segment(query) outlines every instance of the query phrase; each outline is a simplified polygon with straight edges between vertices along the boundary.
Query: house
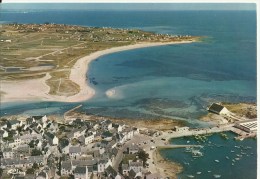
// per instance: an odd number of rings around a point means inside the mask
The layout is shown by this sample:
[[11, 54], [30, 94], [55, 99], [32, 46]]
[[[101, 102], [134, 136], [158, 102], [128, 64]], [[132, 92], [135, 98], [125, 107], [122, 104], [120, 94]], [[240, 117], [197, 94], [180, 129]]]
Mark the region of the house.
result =
[[45, 172], [42, 171], [38, 173], [36, 177], [36, 179], [49, 179], [48, 174]]
[[106, 131], [102, 133], [102, 138], [107, 141], [111, 141], [112, 139], [113, 134], [111, 132], [107, 131]]
[[129, 169], [129, 165], [127, 164], [122, 164], [122, 174], [124, 175], [128, 175]]
[[76, 157], [81, 155], [81, 147], [79, 146], [71, 146], [73, 147], [69, 147], [69, 154], [71, 158], [76, 158]]
[[61, 165], [61, 176], [69, 175], [72, 174], [73, 170], [72, 172], [72, 166], [71, 161], [64, 161], [66, 162], [62, 162]]
[[208, 112], [209, 111], [213, 113], [219, 114], [220, 115], [224, 114], [228, 114], [229, 112], [227, 108], [219, 104], [215, 103], [214, 103], [208, 108]]
[[44, 136], [48, 141], [50, 145], [58, 145], [59, 141], [59, 139], [53, 134], [49, 132], [45, 132], [47, 133], [44, 133]]
[[140, 149], [137, 145], [133, 144], [129, 146], [128, 149], [128, 154], [133, 154], [138, 153], [138, 152]]
[[174, 129], [174, 131], [179, 132], [184, 132], [189, 131], [189, 127], [181, 127], [175, 126]]
[[112, 161], [109, 159], [101, 159], [103, 160], [99, 160], [97, 165], [98, 167], [98, 173], [103, 173], [108, 166], [112, 165]]
[[110, 165], [111, 166], [109, 166], [105, 169], [105, 173], [108, 177], [113, 178], [115, 178], [117, 175], [117, 173], [115, 169]]
[[123, 130], [123, 126], [119, 124], [112, 124], [112, 126], [115, 130], [116, 129], [117, 132], [121, 132]]
[[3, 138], [8, 137], [8, 132], [5, 130], [0, 130], [0, 139]]
[[14, 157], [14, 153], [11, 148], [4, 148], [3, 153], [3, 157], [4, 159], [13, 158]]
[[94, 134], [91, 132], [87, 132], [85, 135], [85, 145], [86, 145], [93, 142], [94, 140]]
[[33, 124], [35, 121], [33, 118], [27, 118], [26, 120], [26, 124], [29, 125]]
[[74, 174], [74, 178], [77, 179], [88, 179], [89, 178], [88, 175], [88, 167], [84, 166], [86, 167], [82, 166], [77, 166], [75, 169]]
[[19, 121], [15, 119], [13, 120], [9, 120], [7, 123], [7, 127], [13, 130], [16, 130], [18, 126], [19, 128], [20, 124], [20, 121]]
[[138, 161], [134, 162], [133, 161], [129, 161], [129, 172], [131, 169], [136, 173], [141, 172], [143, 169], [143, 162], [142, 161]]

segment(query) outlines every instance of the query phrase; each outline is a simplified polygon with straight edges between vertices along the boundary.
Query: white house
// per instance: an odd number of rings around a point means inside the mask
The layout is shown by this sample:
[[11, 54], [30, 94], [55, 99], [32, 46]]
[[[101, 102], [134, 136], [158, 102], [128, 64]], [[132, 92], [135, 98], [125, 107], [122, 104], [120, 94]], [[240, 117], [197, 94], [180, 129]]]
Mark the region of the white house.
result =
[[94, 140], [94, 134], [92, 132], [88, 132], [85, 136], [85, 145], [86, 145], [93, 142]]
[[133, 162], [134, 161], [129, 161], [129, 172], [131, 169], [136, 173], [141, 172], [143, 169], [143, 162], [139, 161]]
[[111, 165], [112, 167], [112, 163], [111, 159], [103, 159], [105, 160], [101, 160], [99, 161], [97, 167], [98, 165], [98, 173], [103, 173], [107, 167]]
[[181, 127], [175, 126], [174, 130], [177, 132], [184, 132], [189, 131], [189, 127]]

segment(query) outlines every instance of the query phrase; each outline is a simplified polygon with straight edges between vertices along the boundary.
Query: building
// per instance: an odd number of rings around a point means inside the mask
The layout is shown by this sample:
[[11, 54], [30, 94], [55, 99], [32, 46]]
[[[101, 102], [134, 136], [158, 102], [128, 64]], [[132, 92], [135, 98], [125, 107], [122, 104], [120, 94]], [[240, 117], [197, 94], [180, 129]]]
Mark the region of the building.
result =
[[75, 169], [74, 174], [74, 178], [77, 179], [88, 179], [88, 167], [84, 166], [86, 167], [82, 166], [77, 166]]
[[189, 127], [181, 127], [175, 126], [174, 130], [177, 132], [182, 132], [189, 131]]
[[94, 140], [94, 134], [91, 132], [87, 132], [85, 136], [85, 145], [86, 145], [93, 142]]
[[258, 131], [257, 130], [257, 121], [255, 120], [249, 120], [251, 121], [247, 121], [236, 123], [235, 126], [236, 127], [249, 133], [254, 132]]
[[66, 162], [62, 162], [61, 165], [61, 176], [69, 175], [72, 174], [72, 166], [70, 161], [64, 161]]
[[81, 155], [81, 147], [79, 146], [71, 146], [73, 147], [69, 147], [69, 154], [71, 158], [76, 158], [76, 157]]
[[221, 115], [224, 114], [228, 114], [229, 113], [228, 109], [221, 105], [216, 103], [214, 103], [208, 108], [208, 112], [209, 111], [213, 113]]
[[3, 157], [4, 159], [13, 158], [14, 157], [14, 153], [11, 148], [4, 148], [3, 153]]

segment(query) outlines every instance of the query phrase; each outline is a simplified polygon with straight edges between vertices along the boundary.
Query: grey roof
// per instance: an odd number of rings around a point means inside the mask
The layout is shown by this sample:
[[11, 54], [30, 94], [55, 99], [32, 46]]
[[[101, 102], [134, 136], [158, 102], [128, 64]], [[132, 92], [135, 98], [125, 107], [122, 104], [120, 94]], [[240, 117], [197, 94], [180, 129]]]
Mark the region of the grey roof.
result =
[[134, 178], [136, 175], [136, 173], [132, 168], [129, 172], [129, 176], [130, 178]]
[[81, 166], [77, 166], [75, 169], [75, 174], [86, 174], [87, 168], [88, 167]]
[[43, 156], [28, 156], [27, 159], [14, 158], [12, 159], [2, 159], [1, 162], [2, 165], [5, 166], [11, 165], [16, 164], [14, 165], [21, 164], [26, 164], [41, 163], [44, 161], [43, 158]]
[[138, 167], [143, 166], [142, 162], [130, 162], [129, 166], [131, 167], [132, 166]]
[[139, 150], [139, 146], [135, 145], [130, 145], [129, 148], [129, 150]]
[[66, 162], [62, 162], [61, 165], [61, 169], [65, 169], [67, 171], [71, 170], [72, 166], [71, 167], [71, 162], [69, 161], [64, 161]]
[[210, 106], [209, 111], [213, 112], [218, 113], [224, 108], [224, 106], [214, 103]]
[[128, 170], [129, 168], [128, 164], [122, 164], [122, 170]]
[[69, 153], [81, 153], [81, 147], [77, 146], [76, 147], [72, 146], [73, 147], [69, 147]]
[[97, 160], [95, 159], [91, 160], [72, 160], [72, 165], [75, 166], [92, 166], [97, 164]]
[[3, 152], [12, 152], [12, 148], [7, 147], [9, 148], [5, 148], [4, 147]]
[[43, 116], [32, 116], [33, 119], [37, 120], [41, 120]]
[[7, 122], [11, 125], [12, 125], [16, 124], [21, 122], [16, 119], [12, 119], [14, 120], [10, 120]]
[[40, 171], [42, 172], [38, 173], [38, 176], [42, 176], [42, 177], [46, 178], [47, 176], [46, 172]]

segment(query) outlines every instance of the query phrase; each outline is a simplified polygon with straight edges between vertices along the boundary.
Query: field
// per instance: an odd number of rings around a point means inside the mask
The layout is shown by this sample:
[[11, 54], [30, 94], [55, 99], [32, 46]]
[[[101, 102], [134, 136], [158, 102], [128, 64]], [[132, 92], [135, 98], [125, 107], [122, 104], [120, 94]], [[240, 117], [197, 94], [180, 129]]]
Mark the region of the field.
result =
[[71, 69], [78, 59], [94, 52], [115, 47], [145, 42], [169, 42], [187, 40], [192, 40], [197, 37], [185, 36], [174, 36], [159, 34], [137, 30], [104, 28], [86, 27], [64, 25], [52, 24], [9, 24], [1, 25], [0, 32], [0, 46], [1, 54], [0, 69], [1, 81], [11, 81], [42, 78], [48, 74], [50, 77], [46, 83], [50, 88], [49, 94], [61, 96], [71, 96], [77, 94], [80, 90], [78, 85], [69, 79]]

